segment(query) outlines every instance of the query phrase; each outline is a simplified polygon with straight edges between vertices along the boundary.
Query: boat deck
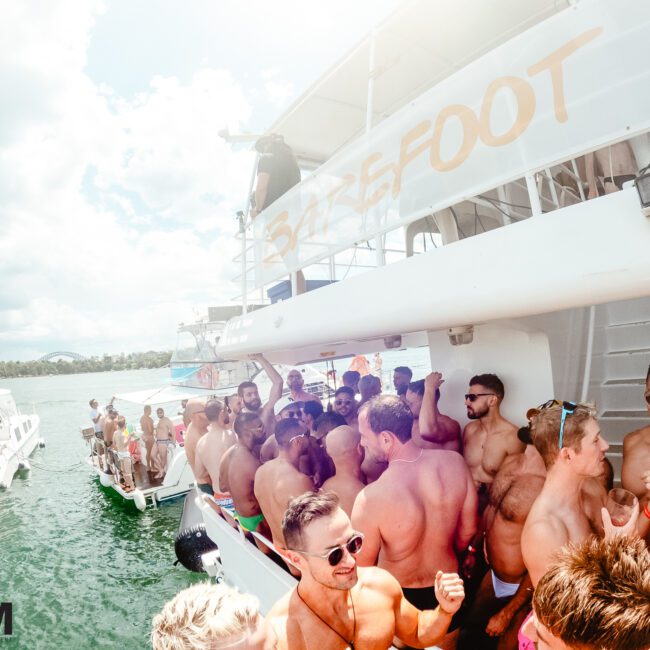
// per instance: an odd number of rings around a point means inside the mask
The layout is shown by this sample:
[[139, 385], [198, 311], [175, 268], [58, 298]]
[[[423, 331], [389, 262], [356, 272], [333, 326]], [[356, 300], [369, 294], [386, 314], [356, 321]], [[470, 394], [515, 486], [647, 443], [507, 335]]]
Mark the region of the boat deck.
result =
[[[133, 464], [133, 474], [136, 487], [142, 491], [144, 491], [162, 486], [164, 479], [158, 479], [153, 477], [153, 475], [148, 472], [146, 466], [139, 462]], [[99, 471], [99, 467], [97, 458], [94, 454], [91, 458], [93, 466]]]

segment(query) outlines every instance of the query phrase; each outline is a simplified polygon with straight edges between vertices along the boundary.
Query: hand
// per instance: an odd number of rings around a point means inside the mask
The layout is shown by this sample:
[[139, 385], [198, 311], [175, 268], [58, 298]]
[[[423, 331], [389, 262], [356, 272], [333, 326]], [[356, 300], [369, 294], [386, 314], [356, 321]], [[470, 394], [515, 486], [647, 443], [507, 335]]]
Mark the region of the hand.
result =
[[634, 537], [637, 533], [637, 522], [639, 515], [638, 502], [637, 506], [633, 508], [631, 516], [628, 522], [623, 526], [615, 526], [612, 524], [610, 515], [606, 507], [601, 507], [601, 512], [605, 534], [604, 535], [605, 539], [612, 539], [618, 536], [623, 536]]
[[431, 372], [425, 379], [425, 388], [430, 389], [432, 392], [439, 388], [445, 380], [442, 378], [442, 374], [438, 372]]
[[464, 579], [468, 580], [471, 578], [476, 565], [476, 553], [470, 552], [466, 552], [465, 556], [462, 562], [461, 569], [461, 573]]
[[460, 608], [465, 596], [463, 582], [461, 578], [455, 573], [444, 573], [438, 570], [435, 580], [435, 593], [440, 609], [445, 613], [452, 615], [456, 613]]
[[501, 636], [505, 631], [511, 620], [511, 616], [508, 612], [506, 607], [499, 612], [492, 616], [489, 620], [485, 630], [487, 635], [495, 637]]

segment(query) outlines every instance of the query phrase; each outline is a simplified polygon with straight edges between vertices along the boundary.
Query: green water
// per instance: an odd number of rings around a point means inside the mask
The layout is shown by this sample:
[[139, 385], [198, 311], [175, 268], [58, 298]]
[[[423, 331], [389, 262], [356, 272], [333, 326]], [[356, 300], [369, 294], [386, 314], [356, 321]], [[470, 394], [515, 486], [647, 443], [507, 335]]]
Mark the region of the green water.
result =
[[[169, 370], [162, 369], [1, 380], [0, 388], [10, 388], [22, 412], [31, 413], [33, 405], [41, 420], [41, 434], [47, 445], [32, 456], [33, 472], [27, 477], [16, 476], [10, 490], [0, 492], [0, 601], [13, 604], [13, 636], [0, 636], [0, 649], [14, 650], [91, 648], [122, 649], [150, 648], [148, 637], [152, 617], [175, 593], [203, 578], [174, 565], [174, 540], [182, 510], [182, 499], [141, 513], [110, 490], [102, 489], [89, 467], [79, 464], [88, 453], [78, 427], [90, 425], [88, 400], [94, 396], [103, 404], [113, 393], [161, 385], [167, 381]], [[139, 407], [122, 409], [135, 420]]]

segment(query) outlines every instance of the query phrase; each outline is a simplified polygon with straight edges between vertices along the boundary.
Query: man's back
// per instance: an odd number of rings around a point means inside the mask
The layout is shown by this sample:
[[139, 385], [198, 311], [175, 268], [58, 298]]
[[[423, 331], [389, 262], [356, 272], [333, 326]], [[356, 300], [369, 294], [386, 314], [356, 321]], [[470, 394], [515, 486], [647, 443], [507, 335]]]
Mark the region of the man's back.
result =
[[[195, 474], [197, 481], [202, 482], [202, 477], [196, 476], [200, 464], [207, 471], [214, 489], [218, 491], [219, 481], [219, 473], [221, 461], [224, 454], [236, 441], [236, 437], [233, 431], [213, 428], [206, 434], [201, 436], [196, 444], [193, 469], [195, 470]], [[201, 463], [196, 462], [199, 458]]]
[[[197, 444], [205, 432], [197, 429], [191, 422], [185, 434], [184, 442], [184, 446], [187, 459], [193, 472], [195, 471], [195, 457]], [[161, 437], [159, 433], [157, 437]]]
[[322, 491], [333, 491], [339, 498], [340, 506], [350, 517], [356, 497], [365, 486], [358, 478], [351, 474], [344, 474], [338, 473], [324, 482], [322, 486]]
[[[422, 450], [415, 461], [393, 460], [382, 476], [374, 483], [364, 488], [355, 502], [352, 519], [354, 525], [364, 532], [368, 526], [376, 528], [381, 541], [377, 564], [394, 575], [403, 587], [430, 587], [434, 583], [436, 571], [455, 572], [459, 568], [453, 543], [467, 544], [476, 530], [477, 500], [471, 477], [462, 457], [455, 452]], [[364, 565], [363, 554], [363, 549], [359, 559]]]
[[148, 439], [153, 438], [154, 432], [154, 426], [153, 419], [148, 415], [143, 415], [140, 419], [140, 427], [143, 434], [143, 438]]
[[260, 505], [255, 497], [254, 490], [255, 475], [261, 465], [258, 459], [243, 445], [237, 444], [230, 453], [229, 464], [227, 474], [227, 484], [237, 513], [245, 517], [250, 517], [260, 514]]
[[284, 547], [284, 541], [281, 529], [281, 523], [289, 501], [294, 498], [304, 493], [315, 489], [311, 479], [297, 470], [289, 461], [283, 458], [277, 458], [262, 465], [255, 474], [254, 487], [254, 494], [271, 529], [274, 543]]

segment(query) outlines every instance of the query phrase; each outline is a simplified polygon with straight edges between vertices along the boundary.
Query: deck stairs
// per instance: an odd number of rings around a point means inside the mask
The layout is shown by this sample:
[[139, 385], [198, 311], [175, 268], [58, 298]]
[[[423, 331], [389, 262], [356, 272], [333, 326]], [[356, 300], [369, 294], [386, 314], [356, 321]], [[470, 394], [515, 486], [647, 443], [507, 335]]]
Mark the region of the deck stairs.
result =
[[600, 425], [604, 436], [610, 444], [608, 455], [614, 467], [616, 481], [620, 480], [623, 440], [626, 434], [650, 423], [649, 417], [643, 396], [646, 376], [650, 362], [650, 297], [596, 306], [592, 364], [590, 381], [589, 400], [596, 403]]

